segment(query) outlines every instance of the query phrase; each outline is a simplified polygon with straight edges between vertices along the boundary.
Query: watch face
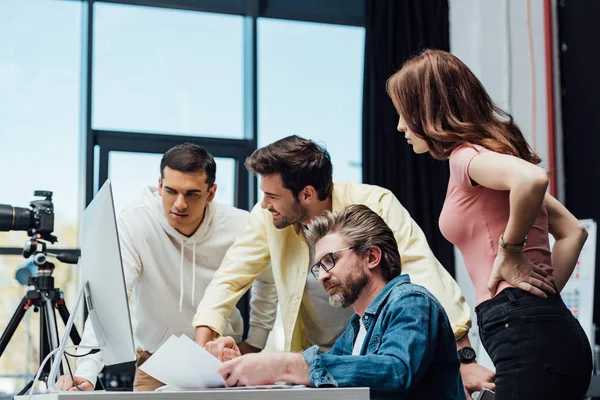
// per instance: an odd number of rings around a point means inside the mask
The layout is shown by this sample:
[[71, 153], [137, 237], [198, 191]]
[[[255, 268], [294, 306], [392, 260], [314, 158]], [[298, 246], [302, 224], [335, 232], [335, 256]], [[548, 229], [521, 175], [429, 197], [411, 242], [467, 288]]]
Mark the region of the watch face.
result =
[[472, 348], [468, 347], [465, 347], [460, 350], [462, 358], [467, 361], [474, 360], [476, 357], [475, 352]]

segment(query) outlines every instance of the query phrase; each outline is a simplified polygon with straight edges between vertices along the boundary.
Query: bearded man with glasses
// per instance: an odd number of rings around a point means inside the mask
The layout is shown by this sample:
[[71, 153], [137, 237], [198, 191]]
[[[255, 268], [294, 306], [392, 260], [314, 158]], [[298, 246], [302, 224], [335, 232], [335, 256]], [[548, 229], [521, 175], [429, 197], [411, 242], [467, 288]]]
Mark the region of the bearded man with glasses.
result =
[[354, 312], [344, 331], [329, 352], [321, 353], [317, 344], [300, 353], [270, 353], [248, 354], [242, 356], [232, 337], [225, 337], [207, 343], [206, 349], [214, 355], [222, 358], [224, 348], [230, 358], [218, 368], [227, 386], [244, 386], [270, 384], [282, 381], [318, 387], [369, 387], [371, 399], [395, 398], [410, 399], [465, 399], [453, 333], [448, 318], [441, 305], [430, 292], [423, 287], [411, 283], [408, 275], [401, 275], [401, 260], [394, 234], [381, 217], [364, 205], [352, 205], [337, 214], [329, 212], [312, 220], [305, 231], [309, 244], [314, 245], [317, 261], [310, 270], [328, 293], [330, 304], [337, 308], [352, 307]]

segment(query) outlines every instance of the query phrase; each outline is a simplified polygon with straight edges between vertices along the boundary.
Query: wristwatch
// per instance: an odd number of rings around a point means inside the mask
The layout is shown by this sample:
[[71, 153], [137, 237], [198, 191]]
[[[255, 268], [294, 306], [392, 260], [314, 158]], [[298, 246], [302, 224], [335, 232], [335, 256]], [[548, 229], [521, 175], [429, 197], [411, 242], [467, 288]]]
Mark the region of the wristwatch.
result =
[[499, 245], [503, 248], [510, 251], [522, 251], [525, 247], [527, 243], [527, 235], [525, 238], [523, 242], [519, 244], [512, 244], [506, 243], [502, 234], [500, 237]]
[[458, 353], [458, 358], [461, 363], [467, 363], [475, 360], [476, 358], [476, 354], [474, 349], [470, 347], [466, 346], [458, 350], [457, 355]]

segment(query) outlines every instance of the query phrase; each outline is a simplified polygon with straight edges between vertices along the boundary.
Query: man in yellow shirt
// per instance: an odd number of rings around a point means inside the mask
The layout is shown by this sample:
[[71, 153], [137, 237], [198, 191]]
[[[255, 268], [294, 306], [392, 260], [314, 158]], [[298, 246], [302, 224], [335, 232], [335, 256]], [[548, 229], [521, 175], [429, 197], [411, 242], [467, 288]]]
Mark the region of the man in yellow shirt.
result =
[[[332, 163], [328, 153], [314, 142], [295, 136], [290, 136], [255, 151], [246, 161], [246, 169], [261, 176], [261, 187], [264, 194], [263, 200], [252, 209], [247, 227], [229, 249], [198, 307], [193, 323], [196, 328], [196, 342], [203, 346], [223, 333], [227, 318], [239, 299], [251, 286], [256, 277], [271, 264], [280, 307], [284, 333], [284, 351], [301, 351], [317, 344], [323, 352], [328, 350], [343, 331], [353, 311], [333, 308], [329, 303], [327, 293], [308, 272], [314, 254], [306, 240], [303, 230], [310, 220], [326, 211], [337, 212], [352, 204], [364, 204], [383, 218], [394, 233], [398, 246], [404, 273], [408, 274], [412, 282], [428, 289], [442, 304], [449, 318], [459, 349], [469, 345], [467, 333], [471, 325], [469, 309], [455, 281], [434, 256], [422, 231], [393, 194], [388, 189], [364, 184], [332, 182]], [[493, 381], [493, 373], [469, 359], [460, 367], [466, 391], [470, 392], [481, 389], [482, 383]], [[241, 352], [260, 351], [255, 341], [252, 347], [246, 343], [240, 343]], [[266, 331], [263, 343], [258, 344], [264, 346], [268, 335]]]

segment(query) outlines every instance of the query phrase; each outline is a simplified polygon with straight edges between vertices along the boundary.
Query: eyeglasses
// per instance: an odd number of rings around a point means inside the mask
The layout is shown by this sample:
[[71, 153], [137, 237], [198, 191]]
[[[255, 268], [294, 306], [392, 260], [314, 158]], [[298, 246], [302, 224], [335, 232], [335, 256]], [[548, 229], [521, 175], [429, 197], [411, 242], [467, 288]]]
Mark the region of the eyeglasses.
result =
[[335, 267], [336, 263], [335, 259], [334, 259], [333, 255], [349, 250], [353, 249], [357, 246], [351, 246], [346, 248], [326, 254], [317, 262], [310, 268], [311, 272], [315, 279], [319, 280], [319, 268], [322, 268], [326, 272], [330, 271], [331, 269]]

